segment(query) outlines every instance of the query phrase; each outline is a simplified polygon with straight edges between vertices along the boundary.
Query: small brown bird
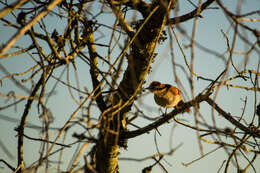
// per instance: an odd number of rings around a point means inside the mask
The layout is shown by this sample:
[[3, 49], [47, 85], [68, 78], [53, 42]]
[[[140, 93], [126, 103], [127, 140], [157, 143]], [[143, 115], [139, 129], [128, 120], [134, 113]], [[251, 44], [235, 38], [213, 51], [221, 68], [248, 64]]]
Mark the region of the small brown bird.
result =
[[[147, 89], [153, 93], [154, 93], [154, 99], [157, 104], [161, 106], [166, 108], [179, 107], [183, 105], [184, 104], [183, 99], [182, 99], [180, 90], [173, 86], [168, 84], [161, 84], [161, 83], [157, 81], [153, 81], [146, 90]], [[184, 111], [186, 112], [190, 112], [189, 108]]]

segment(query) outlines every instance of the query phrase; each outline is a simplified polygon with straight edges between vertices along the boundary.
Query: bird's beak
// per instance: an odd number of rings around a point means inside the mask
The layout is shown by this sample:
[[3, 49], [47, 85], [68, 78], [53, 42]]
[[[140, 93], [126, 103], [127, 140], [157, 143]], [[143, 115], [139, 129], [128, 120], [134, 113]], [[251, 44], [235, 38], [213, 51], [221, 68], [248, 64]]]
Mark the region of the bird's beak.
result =
[[143, 89], [148, 90], [151, 88], [149, 87]]

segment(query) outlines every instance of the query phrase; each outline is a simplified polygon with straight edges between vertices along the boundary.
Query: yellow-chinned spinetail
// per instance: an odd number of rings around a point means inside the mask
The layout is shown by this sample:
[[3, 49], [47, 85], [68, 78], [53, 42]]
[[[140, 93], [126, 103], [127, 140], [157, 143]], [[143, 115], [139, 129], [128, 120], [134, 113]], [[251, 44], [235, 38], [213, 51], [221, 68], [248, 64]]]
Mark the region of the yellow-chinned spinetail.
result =
[[[179, 89], [169, 84], [161, 84], [161, 83], [157, 81], [153, 81], [149, 86], [147, 89], [151, 92], [154, 93], [154, 99], [156, 103], [160, 106], [167, 108], [178, 107], [182, 106], [184, 104], [183, 100], [181, 96], [181, 93]], [[186, 112], [190, 112], [189, 108], [184, 111]]]

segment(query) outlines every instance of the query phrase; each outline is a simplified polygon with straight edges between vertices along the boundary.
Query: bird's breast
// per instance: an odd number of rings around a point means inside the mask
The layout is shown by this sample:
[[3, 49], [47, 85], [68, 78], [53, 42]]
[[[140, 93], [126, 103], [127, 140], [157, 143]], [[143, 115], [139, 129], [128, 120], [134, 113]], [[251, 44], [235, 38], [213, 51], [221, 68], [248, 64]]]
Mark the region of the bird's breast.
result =
[[159, 105], [163, 107], [170, 108], [176, 106], [182, 99], [180, 95], [156, 95], [155, 93], [154, 98], [155, 102]]

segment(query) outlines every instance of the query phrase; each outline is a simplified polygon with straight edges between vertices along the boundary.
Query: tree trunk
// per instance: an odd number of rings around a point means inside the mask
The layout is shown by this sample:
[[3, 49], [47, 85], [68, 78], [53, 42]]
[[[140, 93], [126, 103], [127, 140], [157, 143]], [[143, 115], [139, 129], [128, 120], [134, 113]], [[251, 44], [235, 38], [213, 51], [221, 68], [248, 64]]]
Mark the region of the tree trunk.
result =
[[[103, 119], [99, 134], [99, 139], [98, 143], [96, 147], [96, 170], [100, 173], [114, 173], [118, 172], [118, 152], [121, 132], [126, 130], [123, 124], [124, 118], [131, 108], [133, 101], [133, 95], [137, 93], [141, 88], [140, 88], [149, 70], [151, 62], [154, 57], [154, 50], [157, 43], [160, 37], [166, 22], [167, 9], [163, 6], [154, 6], [153, 9], [158, 8], [144, 26], [141, 25], [137, 27], [142, 26], [141, 30], [137, 37], [140, 44], [136, 45], [135, 41], [131, 46], [131, 50], [130, 57], [128, 57], [128, 64], [127, 69], [124, 74], [123, 80], [121, 81], [117, 95], [122, 102], [121, 106], [128, 102], [128, 103], [118, 114], [114, 115], [107, 114], [106, 116], [103, 115], [102, 119]], [[114, 105], [120, 102], [116, 102]], [[114, 109], [115, 111], [118, 109]]]

